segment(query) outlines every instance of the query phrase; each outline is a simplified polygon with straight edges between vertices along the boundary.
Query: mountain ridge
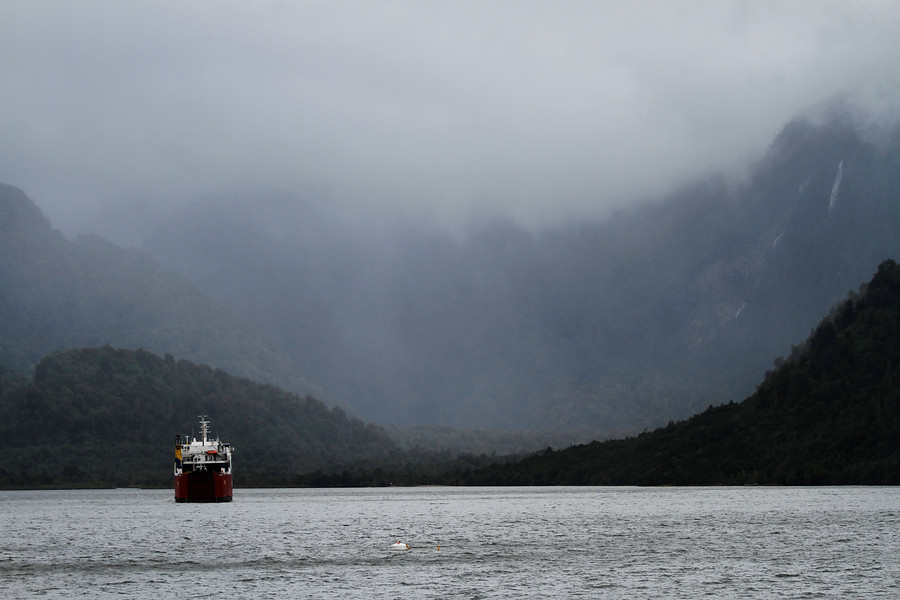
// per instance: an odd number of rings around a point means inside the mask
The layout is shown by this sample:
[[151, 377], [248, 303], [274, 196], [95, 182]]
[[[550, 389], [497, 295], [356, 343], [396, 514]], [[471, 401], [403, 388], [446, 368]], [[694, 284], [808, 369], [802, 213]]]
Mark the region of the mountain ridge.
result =
[[[867, 277], [883, 259], [900, 255], [894, 229], [899, 226], [900, 136], [896, 128], [881, 131], [876, 141], [842, 105], [788, 123], [773, 141], [769, 152], [740, 182], [712, 176], [639, 208], [622, 209], [608, 218], [533, 232], [501, 219], [472, 230], [463, 238], [407, 226], [366, 231], [331, 229], [323, 215], [309, 212], [314, 199], [298, 199], [298, 209], [269, 224], [279, 235], [265, 235], [267, 221], [245, 228], [254, 218], [238, 199], [174, 218], [143, 247], [270, 333], [280, 347], [358, 415], [384, 422], [567, 430], [584, 439], [640, 430], [686, 416], [704, 407], [746, 397], [772, 361], [813, 328], [821, 314]], [[247, 252], [227, 264], [225, 244], [237, 244]], [[234, 288], [216, 274], [228, 271], [250, 284]], [[209, 214], [219, 214], [215, 236], [204, 229]]]
[[180, 275], [163, 269], [152, 257], [134, 249], [122, 249], [98, 236], [88, 235], [71, 242], [53, 228], [37, 206], [22, 190], [0, 183], [0, 305], [0, 362], [27, 372], [48, 353], [62, 349], [109, 344], [170, 354], [221, 367], [262, 382], [276, 383], [297, 393], [321, 393], [320, 389], [294, 367], [288, 359], [273, 350], [271, 341], [222, 305], [201, 293]]
[[883, 258], [900, 255], [900, 244], [893, 233], [900, 224], [900, 132], [885, 128], [875, 140], [837, 108], [829, 114], [790, 122], [777, 135], [766, 157], [739, 183], [712, 176], [640, 208], [624, 209], [606, 219], [531, 232], [501, 219], [471, 230], [464, 238], [407, 224], [397, 228], [343, 228], [311, 198], [262, 197], [250, 207], [194, 207], [158, 229], [142, 250], [123, 250], [94, 235], [70, 241], [59, 234], [20, 189], [0, 187], [0, 361], [26, 371], [49, 352], [64, 348], [109, 344], [171, 354], [339, 403], [367, 420], [393, 423], [566, 432], [581, 441], [635, 432], [692, 414], [703, 407], [746, 397], [774, 357], [785, 354], [848, 289], [854, 289]]

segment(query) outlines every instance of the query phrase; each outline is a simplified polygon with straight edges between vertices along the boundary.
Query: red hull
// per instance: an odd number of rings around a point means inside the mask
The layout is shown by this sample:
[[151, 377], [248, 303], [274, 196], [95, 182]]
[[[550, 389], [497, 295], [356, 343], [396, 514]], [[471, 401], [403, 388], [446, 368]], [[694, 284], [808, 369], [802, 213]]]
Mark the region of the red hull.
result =
[[227, 502], [232, 501], [232, 475], [207, 471], [194, 471], [175, 476], [175, 496], [176, 502]]

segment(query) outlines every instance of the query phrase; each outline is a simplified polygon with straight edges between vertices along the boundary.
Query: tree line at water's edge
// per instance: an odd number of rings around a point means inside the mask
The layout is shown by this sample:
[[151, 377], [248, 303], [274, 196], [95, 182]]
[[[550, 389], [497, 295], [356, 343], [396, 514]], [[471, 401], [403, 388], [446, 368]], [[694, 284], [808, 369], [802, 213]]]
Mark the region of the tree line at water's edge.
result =
[[546, 449], [519, 460], [494, 460], [484, 456], [457, 457], [456, 463], [442, 463], [438, 470], [421, 464], [392, 471], [381, 468], [375, 471], [345, 469], [338, 473], [317, 472], [296, 477], [293, 484], [316, 486], [353, 485], [378, 485], [388, 481], [404, 484], [503, 485], [900, 485], [900, 266], [890, 260], [882, 263], [872, 280], [835, 307], [802, 344], [794, 347], [788, 359], [780, 358], [753, 395], [742, 402], [712, 407], [689, 419], [630, 438], [584, 444], [561, 450]]
[[207, 413], [236, 449], [236, 486], [339, 486], [436, 484], [465, 485], [531, 485], [900, 484], [900, 265], [885, 260], [871, 281], [836, 307], [788, 358], [780, 359], [748, 400], [714, 407], [683, 421], [630, 438], [585, 444], [562, 450], [547, 449], [522, 459], [401, 450], [379, 426], [367, 425], [310, 397], [303, 398], [211, 368], [142, 351], [95, 348], [54, 353], [39, 363], [31, 380], [13, 369], [0, 368], [0, 487], [169, 486], [174, 433], [189, 433], [196, 414]]
[[207, 414], [212, 418], [212, 431], [234, 446], [242, 482], [271, 479], [270, 473], [295, 473], [363, 463], [379, 464], [399, 450], [382, 429], [347, 416], [340, 408], [330, 408], [311, 396], [302, 397], [185, 360], [175, 360], [170, 354], [162, 357], [143, 350], [134, 351], [107, 347], [55, 352], [38, 363], [32, 381], [11, 369], [0, 370], [0, 450], [4, 458], [0, 471], [0, 487], [84, 486], [158, 486], [171, 484], [175, 434], [199, 434], [196, 415]]
[[835, 307], [810, 335], [786, 360], [779, 358], [755, 393], [743, 402], [713, 407], [687, 420], [631, 438], [581, 445], [558, 451], [548, 449], [518, 462], [453, 473], [444, 483], [475, 485], [738, 485], [745, 484], [810, 485], [858, 484], [869, 485], [900, 485], [900, 267], [893, 261], [884, 261], [870, 283]]

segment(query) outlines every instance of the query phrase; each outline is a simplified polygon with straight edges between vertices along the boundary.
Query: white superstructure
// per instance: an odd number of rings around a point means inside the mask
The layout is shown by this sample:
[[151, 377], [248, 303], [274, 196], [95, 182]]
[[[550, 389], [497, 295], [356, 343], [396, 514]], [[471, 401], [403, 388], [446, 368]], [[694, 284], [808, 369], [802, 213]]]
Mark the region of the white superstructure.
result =
[[176, 436], [176, 457], [174, 470], [176, 476], [185, 473], [199, 471], [210, 471], [228, 474], [232, 473], [232, 449], [230, 444], [221, 442], [218, 438], [210, 439], [209, 434], [209, 421], [205, 415], [200, 415], [200, 437], [192, 438], [188, 436]]

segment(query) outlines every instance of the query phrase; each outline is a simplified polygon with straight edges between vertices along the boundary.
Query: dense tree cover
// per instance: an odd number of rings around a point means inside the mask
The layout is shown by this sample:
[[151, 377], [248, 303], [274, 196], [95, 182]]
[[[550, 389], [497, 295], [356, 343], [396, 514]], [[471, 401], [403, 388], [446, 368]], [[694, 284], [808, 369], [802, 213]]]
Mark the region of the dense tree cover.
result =
[[168, 353], [194, 361], [215, 366], [255, 380], [272, 383], [301, 394], [319, 393], [260, 331], [196, 289], [182, 277], [159, 266], [152, 258], [134, 249], [125, 250], [97, 236], [83, 236], [72, 242], [56, 231], [22, 190], [0, 183], [0, 363], [28, 372], [41, 358], [56, 350], [109, 344], [120, 347], [145, 348], [160, 354]]
[[602, 485], [787, 484], [900, 484], [900, 265], [886, 260], [861, 294], [854, 294], [834, 308], [801, 346], [795, 347], [788, 360], [780, 359], [754, 394], [744, 401], [711, 408], [687, 420], [631, 438], [581, 445], [558, 451], [548, 449], [516, 463], [460, 471], [439, 481], [458, 484], [525, 485], [586, 484]]
[[174, 436], [195, 430], [199, 413], [211, 416], [213, 430], [235, 447], [235, 484], [241, 486], [277, 481], [282, 483], [301, 473], [378, 464], [397, 454], [397, 448], [381, 429], [349, 417], [339, 408], [330, 408], [312, 397], [299, 397], [277, 388], [230, 375], [218, 369], [144, 351], [123, 350], [106, 347], [57, 352], [40, 361], [31, 381], [7, 368], [0, 368], [0, 451], [4, 459], [0, 471], [0, 486], [131, 485], [171, 485]]

